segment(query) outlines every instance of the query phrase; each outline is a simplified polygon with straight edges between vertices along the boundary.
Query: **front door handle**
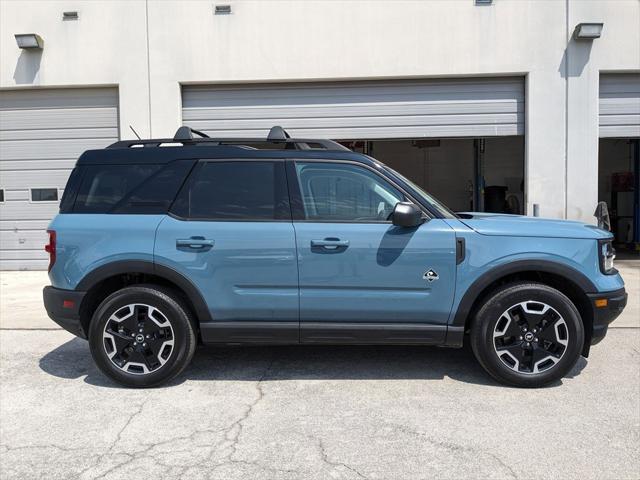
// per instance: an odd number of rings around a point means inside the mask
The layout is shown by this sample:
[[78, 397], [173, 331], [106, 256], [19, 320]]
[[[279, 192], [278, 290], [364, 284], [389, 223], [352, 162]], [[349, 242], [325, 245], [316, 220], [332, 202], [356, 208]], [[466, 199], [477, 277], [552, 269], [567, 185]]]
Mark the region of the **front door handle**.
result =
[[349, 240], [341, 240], [337, 238], [326, 238], [321, 240], [311, 240], [311, 248], [322, 248], [328, 250], [342, 250], [346, 249], [349, 245]]
[[214, 246], [214, 240], [206, 239], [201, 236], [193, 236], [187, 239], [176, 239], [176, 247], [179, 249], [186, 249], [198, 251], [206, 251], [210, 249]]

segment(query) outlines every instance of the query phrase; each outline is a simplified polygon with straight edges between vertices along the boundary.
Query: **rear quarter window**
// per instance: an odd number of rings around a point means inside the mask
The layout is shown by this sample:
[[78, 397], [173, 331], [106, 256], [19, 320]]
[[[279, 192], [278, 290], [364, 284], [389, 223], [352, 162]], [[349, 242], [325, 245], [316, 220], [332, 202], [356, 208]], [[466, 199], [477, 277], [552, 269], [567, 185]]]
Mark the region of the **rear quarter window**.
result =
[[60, 204], [60, 213], [69, 213], [73, 211], [74, 204], [84, 169], [84, 167], [77, 167], [72, 170], [66, 185]]
[[107, 213], [130, 214], [159, 214], [166, 213], [192, 166], [194, 162], [180, 160], [164, 165], [157, 164], [133, 165], [91, 165], [83, 167], [84, 170], [73, 208], [73, 213]]

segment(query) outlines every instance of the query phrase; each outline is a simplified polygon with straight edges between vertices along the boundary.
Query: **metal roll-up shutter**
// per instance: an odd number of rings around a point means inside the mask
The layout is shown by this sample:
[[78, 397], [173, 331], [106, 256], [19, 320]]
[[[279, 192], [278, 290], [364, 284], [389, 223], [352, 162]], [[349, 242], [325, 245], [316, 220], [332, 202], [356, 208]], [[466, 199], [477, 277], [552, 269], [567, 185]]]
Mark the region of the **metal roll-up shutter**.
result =
[[[61, 89], [29, 89], [0, 91], [0, 186], [4, 195], [4, 202], [0, 203], [0, 270], [44, 269], [48, 266], [48, 255], [42, 249], [47, 239], [45, 230], [49, 222], [58, 211], [59, 201], [70, 172], [79, 156], [84, 150], [103, 147], [118, 140], [118, 93], [116, 88], [67, 88]], [[31, 189], [57, 189], [58, 201], [37, 201], [40, 190], [35, 191], [36, 199], [32, 198]]]
[[524, 79], [510, 78], [487, 78], [405, 81], [337, 82], [333, 83], [205, 86], [183, 86], [183, 123], [214, 136], [265, 136], [271, 126], [279, 124], [298, 137], [345, 139], [375, 139], [441, 137], [475, 137], [524, 135]]
[[640, 74], [601, 74], [600, 78], [599, 103], [599, 137], [616, 137], [621, 138], [640, 137]]

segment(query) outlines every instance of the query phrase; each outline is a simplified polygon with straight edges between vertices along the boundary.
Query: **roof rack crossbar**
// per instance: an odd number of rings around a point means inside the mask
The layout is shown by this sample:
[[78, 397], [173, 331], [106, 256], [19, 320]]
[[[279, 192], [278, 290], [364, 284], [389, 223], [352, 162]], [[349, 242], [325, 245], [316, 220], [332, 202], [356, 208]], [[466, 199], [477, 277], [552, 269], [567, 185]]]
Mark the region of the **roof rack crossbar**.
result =
[[193, 134], [195, 134], [202, 138], [209, 138], [208, 135], [200, 131], [191, 128], [187, 126], [180, 126], [174, 136], [174, 141], [190, 140], [194, 139]]
[[[190, 128], [186, 126], [182, 126], [177, 131], [174, 138], [135, 140], [124, 140], [116, 142], [106, 148], [127, 148], [139, 146], [144, 147], [156, 147], [166, 144], [199, 145], [220, 145], [239, 146], [257, 143], [265, 143], [284, 144], [284, 148], [292, 148], [302, 150], [314, 149], [311, 145], [318, 145], [327, 150], [350, 151], [349, 149], [337, 142], [326, 139], [303, 139], [291, 138], [289, 134], [281, 127], [277, 126], [271, 129], [267, 138], [211, 138], [204, 133]], [[197, 135], [201, 138], [194, 138], [193, 134]]]
[[267, 141], [275, 141], [273, 142], [281, 141], [285, 141], [291, 137], [281, 126], [275, 126], [271, 128], [267, 137]]

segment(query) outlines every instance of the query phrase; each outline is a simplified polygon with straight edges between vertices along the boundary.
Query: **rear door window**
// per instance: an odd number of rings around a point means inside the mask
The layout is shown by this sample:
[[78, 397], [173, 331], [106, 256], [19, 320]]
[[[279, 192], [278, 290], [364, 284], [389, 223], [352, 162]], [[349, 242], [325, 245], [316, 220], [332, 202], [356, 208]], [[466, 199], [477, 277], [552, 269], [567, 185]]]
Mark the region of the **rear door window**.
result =
[[192, 219], [225, 221], [226, 220], [261, 221], [286, 220], [291, 218], [284, 165], [283, 161], [205, 161], [198, 166], [179, 194], [172, 208], [172, 213], [183, 218]]

